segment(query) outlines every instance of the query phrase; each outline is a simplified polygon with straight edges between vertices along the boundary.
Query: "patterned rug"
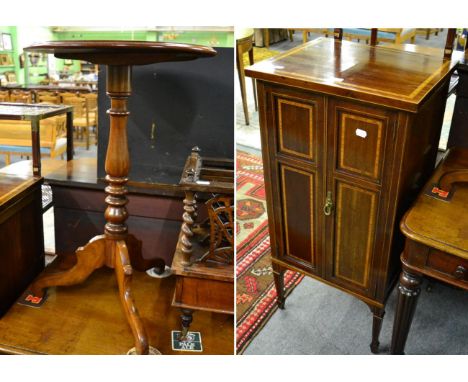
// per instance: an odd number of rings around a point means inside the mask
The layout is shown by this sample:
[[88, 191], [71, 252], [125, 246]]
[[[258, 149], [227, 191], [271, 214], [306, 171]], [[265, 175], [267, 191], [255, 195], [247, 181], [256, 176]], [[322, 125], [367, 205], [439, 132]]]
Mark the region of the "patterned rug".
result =
[[[237, 217], [236, 226], [237, 259], [236, 268], [236, 311], [237, 315], [236, 338], [237, 354], [241, 354], [277, 309], [276, 298], [270, 255], [270, 247], [263, 176], [262, 158], [241, 151], [237, 151], [236, 159], [237, 163], [236, 175], [237, 179], [236, 210]], [[286, 294], [290, 293], [304, 277], [297, 273], [287, 271], [284, 278]]]

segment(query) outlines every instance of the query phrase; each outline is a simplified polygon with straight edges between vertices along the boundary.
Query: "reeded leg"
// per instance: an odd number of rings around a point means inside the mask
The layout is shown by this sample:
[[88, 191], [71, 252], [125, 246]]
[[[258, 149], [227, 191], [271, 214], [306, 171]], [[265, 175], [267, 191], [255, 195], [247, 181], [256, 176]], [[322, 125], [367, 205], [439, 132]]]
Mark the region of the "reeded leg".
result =
[[422, 280], [422, 275], [415, 273], [407, 268], [403, 264], [403, 270], [400, 277], [400, 284], [398, 287], [398, 299], [393, 328], [391, 348], [391, 354], [404, 354], [404, 350], [407, 338], [411, 325], [420, 291], [420, 287]]
[[284, 277], [285, 269], [276, 264], [273, 264], [273, 272], [275, 285], [277, 293], [277, 304], [280, 309], [285, 309], [285, 300], [284, 281]]
[[76, 254], [77, 262], [73, 267], [65, 271], [48, 274], [46, 273], [41, 274], [33, 283], [30, 287], [31, 292], [36, 296], [43, 296], [43, 289], [52, 286], [64, 286], [77, 284], [82, 282], [95, 270], [105, 265], [106, 261], [106, 239], [104, 235], [101, 235], [94, 238], [86, 245], [77, 249]]
[[131, 293], [132, 268], [131, 266], [127, 247], [124, 241], [114, 241], [115, 249], [115, 272], [118, 283], [121, 302], [135, 339], [135, 344], [136, 354], [148, 354], [149, 350], [149, 346], [146, 332], [141, 319], [140, 318]]
[[193, 316], [193, 310], [184, 308], [181, 309], [182, 313], [181, 315], [182, 329], [182, 334], [181, 332], [180, 340], [184, 341], [188, 333], [191, 322], [192, 324]]
[[379, 337], [382, 325], [383, 318], [385, 314], [385, 312], [384, 308], [379, 308], [370, 306], [371, 311], [373, 314], [372, 338], [372, 341], [370, 345], [371, 352], [378, 355], [380, 342], [379, 341]]

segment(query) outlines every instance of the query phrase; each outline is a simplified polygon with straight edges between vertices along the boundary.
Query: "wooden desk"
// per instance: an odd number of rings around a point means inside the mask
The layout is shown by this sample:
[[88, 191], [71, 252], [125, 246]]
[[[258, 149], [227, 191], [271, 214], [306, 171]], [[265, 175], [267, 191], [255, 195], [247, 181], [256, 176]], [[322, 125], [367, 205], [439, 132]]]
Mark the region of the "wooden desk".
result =
[[287, 268], [299, 271], [353, 295], [368, 304], [373, 314], [373, 323], [371, 351], [378, 352], [378, 339], [387, 298], [393, 287], [399, 272], [399, 257], [404, 241], [398, 229], [398, 222], [432, 172], [435, 162], [450, 76], [456, 63], [439, 57], [324, 38], [320, 38], [246, 69], [246, 74], [257, 79], [266, 193], [273, 264], [279, 307], [284, 308], [283, 274]]
[[42, 178], [24, 177], [9, 175], [0, 175], [0, 317], [5, 313], [31, 282], [44, 268], [44, 252], [41, 191]]
[[[118, 287], [112, 270], [102, 268], [88, 278], [83, 284], [66, 288], [49, 288], [47, 300], [41, 308], [34, 308], [15, 304], [0, 321], [0, 354], [89, 354], [125, 354], [132, 345], [132, 333], [123, 313], [118, 294]], [[155, 279], [142, 272], [135, 272], [133, 276], [133, 294], [149, 337], [150, 342], [164, 354], [194, 355], [201, 354], [233, 354], [234, 342], [233, 320], [231, 316], [206, 312], [199, 312], [191, 330], [202, 332], [203, 353], [190, 353], [171, 350], [171, 330], [180, 330], [178, 313], [171, 307], [171, 300], [174, 288], [175, 278]]]
[[448, 201], [437, 199], [428, 194], [440, 177], [448, 171], [461, 167], [468, 168], [468, 148], [455, 148], [450, 150], [445, 159], [439, 166], [414, 204], [401, 221], [401, 229], [406, 238], [406, 243], [401, 258], [403, 269], [400, 278], [398, 301], [393, 330], [391, 350], [391, 354], [404, 354], [404, 349], [414, 314], [423, 276], [429, 276], [452, 285], [468, 290], [468, 183], [456, 183], [452, 198]]

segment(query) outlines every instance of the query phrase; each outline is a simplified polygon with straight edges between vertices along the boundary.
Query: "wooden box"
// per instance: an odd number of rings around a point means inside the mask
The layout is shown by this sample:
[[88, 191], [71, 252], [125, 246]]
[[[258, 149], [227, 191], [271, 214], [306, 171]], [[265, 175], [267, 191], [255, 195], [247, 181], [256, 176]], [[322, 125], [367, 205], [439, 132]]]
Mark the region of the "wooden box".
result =
[[44, 268], [44, 252], [41, 191], [42, 178], [21, 177], [2, 175], [0, 179], [0, 297], [0, 317], [3, 316], [30, 283]]

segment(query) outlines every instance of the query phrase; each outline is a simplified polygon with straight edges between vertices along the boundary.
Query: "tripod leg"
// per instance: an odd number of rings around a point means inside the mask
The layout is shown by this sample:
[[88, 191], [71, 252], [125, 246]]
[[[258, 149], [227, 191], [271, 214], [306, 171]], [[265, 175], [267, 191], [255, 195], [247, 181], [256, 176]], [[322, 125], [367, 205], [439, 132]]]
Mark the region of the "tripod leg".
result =
[[114, 248], [115, 254], [114, 258], [115, 262], [114, 268], [118, 283], [121, 301], [129, 324], [133, 333], [135, 340], [135, 348], [137, 354], [149, 354], [149, 346], [146, 332], [136, 307], [131, 292], [132, 268], [130, 261], [127, 247], [125, 241], [115, 241]]
[[43, 296], [43, 289], [47, 287], [56, 286], [64, 286], [78, 284], [82, 282], [95, 270], [105, 265], [106, 255], [106, 241], [105, 236], [101, 235], [94, 238], [87, 244], [83, 247], [77, 248], [76, 255], [77, 260], [76, 265], [66, 271], [53, 273], [42, 273], [32, 284], [29, 289], [36, 296]]

